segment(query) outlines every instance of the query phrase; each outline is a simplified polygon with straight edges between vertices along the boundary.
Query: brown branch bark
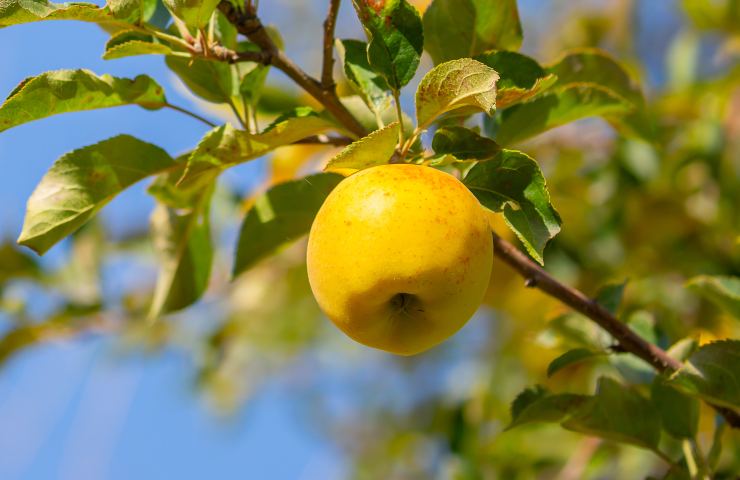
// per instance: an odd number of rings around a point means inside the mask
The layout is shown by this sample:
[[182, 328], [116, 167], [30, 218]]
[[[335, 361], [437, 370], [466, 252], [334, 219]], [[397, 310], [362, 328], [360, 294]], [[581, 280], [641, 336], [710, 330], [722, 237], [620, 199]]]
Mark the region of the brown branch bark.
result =
[[272, 65], [282, 71], [297, 84], [324, 106], [340, 123], [352, 133], [360, 137], [365, 136], [367, 131], [340, 101], [334, 90], [324, 89], [319, 81], [309, 75], [279, 50], [267, 33], [252, 6], [246, 5], [243, 10], [239, 10], [227, 0], [222, 0], [218, 8], [237, 29], [237, 31], [259, 46], [266, 57], [263, 63]]
[[334, 45], [334, 35], [337, 17], [340, 5], [340, 0], [330, 0], [329, 9], [323, 25], [324, 30], [323, 45], [323, 56], [321, 82], [322, 87], [326, 90], [335, 90], [335, 84], [333, 79], [334, 53], [333, 49]]
[[[683, 366], [682, 362], [671, 357], [662, 349], [648, 342], [639, 336], [602, 306], [578, 290], [561, 283], [533, 261], [526, 254], [493, 232], [494, 255], [501, 259], [525, 278], [527, 287], [534, 287], [561, 301], [597, 324], [612, 335], [622, 349], [642, 359], [659, 372], [674, 372]], [[724, 417], [728, 424], [734, 428], [740, 428], [740, 414], [728, 408], [710, 404], [714, 409]]]
[[[269, 62], [269, 56], [262, 52], [236, 52], [220, 45], [214, 45], [209, 47], [208, 54], [214, 58], [214, 59], [232, 64], [242, 62], [253, 62], [263, 64]], [[204, 54], [200, 51], [196, 51], [194, 53], [202, 55]]]

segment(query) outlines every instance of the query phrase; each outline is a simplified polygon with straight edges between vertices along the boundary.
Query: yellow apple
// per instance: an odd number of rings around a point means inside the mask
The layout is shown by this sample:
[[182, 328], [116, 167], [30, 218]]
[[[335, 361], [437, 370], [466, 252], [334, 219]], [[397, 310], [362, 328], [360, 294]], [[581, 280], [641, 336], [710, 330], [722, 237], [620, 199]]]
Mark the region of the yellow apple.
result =
[[310, 285], [319, 305], [331, 321], [348, 336], [363, 344], [401, 355], [412, 355], [433, 347], [458, 331], [476, 311], [485, 293], [490, 277], [493, 251], [490, 229], [484, 210], [469, 190], [453, 176], [429, 167], [405, 164], [390, 164], [365, 169], [346, 178], [332, 191], [316, 216], [309, 235], [307, 261]]

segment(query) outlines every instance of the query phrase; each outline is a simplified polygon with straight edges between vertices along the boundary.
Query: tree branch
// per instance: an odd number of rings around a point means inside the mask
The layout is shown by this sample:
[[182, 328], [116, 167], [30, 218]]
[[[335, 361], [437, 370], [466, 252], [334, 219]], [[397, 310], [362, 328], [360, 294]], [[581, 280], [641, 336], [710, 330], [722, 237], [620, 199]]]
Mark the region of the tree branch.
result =
[[[245, 52], [236, 52], [220, 45], [213, 45], [209, 47], [209, 55], [218, 60], [233, 64], [240, 62], [253, 62], [262, 64], [269, 63], [269, 56], [262, 52], [255, 52], [251, 51]], [[202, 54], [201, 52], [195, 51], [196, 54]]]
[[323, 45], [323, 56], [321, 82], [322, 88], [334, 91], [335, 85], [333, 78], [334, 54], [333, 50], [334, 44], [334, 34], [336, 25], [336, 21], [340, 5], [340, 0], [330, 0], [328, 13], [323, 25], [324, 30]]
[[[494, 254], [514, 269], [525, 278], [527, 286], [537, 288], [564, 303], [596, 323], [615, 338], [622, 349], [642, 359], [659, 372], [674, 372], [683, 366], [682, 362], [671, 357], [663, 350], [640, 337], [597, 302], [578, 290], [561, 283], [543, 269], [517, 248], [493, 232]], [[724, 417], [728, 424], [734, 428], [740, 428], [740, 414], [731, 409], [711, 404], [714, 409]]]
[[259, 46], [266, 57], [264, 63], [272, 65], [282, 71], [326, 108], [341, 124], [351, 132], [359, 137], [366, 136], [366, 130], [341, 102], [333, 89], [325, 90], [319, 81], [309, 75], [279, 50], [267, 33], [258, 17], [253, 6], [246, 4], [242, 12], [227, 0], [222, 0], [218, 8], [237, 29], [237, 31]]

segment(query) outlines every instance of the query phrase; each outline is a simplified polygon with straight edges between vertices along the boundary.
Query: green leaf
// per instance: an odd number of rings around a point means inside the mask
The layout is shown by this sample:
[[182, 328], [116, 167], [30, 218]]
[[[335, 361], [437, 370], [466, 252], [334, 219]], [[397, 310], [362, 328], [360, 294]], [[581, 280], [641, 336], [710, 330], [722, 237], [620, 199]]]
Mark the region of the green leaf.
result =
[[549, 93], [538, 97], [532, 101], [515, 105], [502, 111], [500, 116], [497, 116], [494, 122], [495, 140], [502, 145], [510, 145], [524, 140], [548, 130], [582, 118], [597, 116], [624, 115], [634, 110], [633, 105], [623, 98], [616, 95], [606, 88], [589, 85], [574, 85], [555, 93]]
[[184, 21], [187, 26], [193, 29], [202, 29], [206, 27], [213, 13], [221, 0], [163, 0], [164, 4], [173, 15]]
[[691, 355], [687, 364], [671, 376], [669, 384], [689, 394], [697, 396], [709, 402], [732, 408], [740, 408], [740, 340], [723, 340], [704, 345]]
[[704, 0], [683, 0], [682, 3], [683, 10], [690, 19], [695, 27], [702, 30], [718, 30], [736, 34], [740, 33], [740, 5], [737, 1], [729, 0], [713, 2], [708, 2]]
[[176, 166], [174, 160], [161, 148], [127, 135], [121, 135], [66, 154], [56, 161], [42, 179], [28, 201], [24, 224], [18, 242], [42, 254], [64, 237], [72, 233], [85, 223], [103, 206], [124, 189], [144, 178]]
[[547, 71], [558, 76], [554, 88], [556, 89], [567, 88], [575, 84], [593, 84], [608, 90], [614, 94], [625, 99], [636, 106], [644, 104], [644, 98], [638, 84], [632, 80], [622, 65], [605, 52], [594, 49], [584, 49], [567, 54], [555, 64], [547, 68]]
[[405, 0], [385, 0], [381, 2], [370, 0], [352, 0], [368, 38], [367, 56], [369, 65], [379, 74], [383, 76], [390, 87], [397, 92], [412, 79], [418, 67], [423, 48], [423, 28], [421, 18], [417, 10]]
[[225, 124], [211, 130], [203, 137], [198, 145], [188, 158], [186, 167], [177, 184], [181, 189], [192, 189], [198, 186], [211, 183], [224, 169], [247, 161], [256, 158], [270, 150], [267, 146], [260, 144], [254, 144], [251, 140], [252, 136], [241, 130], [236, 129], [229, 124]]
[[632, 444], [653, 450], [657, 449], [660, 436], [661, 425], [660, 416], [651, 402], [643, 397], [635, 390], [624, 386], [614, 380], [607, 377], [601, 377], [598, 382], [596, 394], [581, 406], [563, 424], [563, 428], [616, 441]]
[[626, 134], [652, 140], [654, 136], [654, 128], [645, 110], [645, 101], [639, 85], [631, 78], [623, 66], [605, 52], [595, 49], [583, 49], [568, 54], [555, 64], [547, 70], [558, 77], [553, 89], [557, 90], [566, 89], [576, 86], [590, 86], [606, 90], [612, 95], [623, 99], [632, 107], [630, 111], [614, 115], [604, 114], [605, 118], [617, 128]]
[[367, 57], [367, 43], [356, 40], [337, 40], [337, 47], [342, 59], [346, 78], [372, 111], [379, 113], [388, 108], [391, 102], [388, 85], [384, 78], [376, 73], [369, 64]]
[[423, 77], [416, 92], [416, 112], [418, 128], [423, 130], [428, 126], [439, 116], [450, 111], [462, 108], [478, 110], [490, 115], [495, 110], [496, 102], [496, 83], [499, 77], [495, 71], [482, 63], [469, 58], [450, 61], [436, 66]]
[[505, 429], [508, 430], [525, 424], [546, 422], [551, 423], [560, 423], [569, 416], [588, 400], [588, 396], [572, 394], [551, 395], [547, 390], [540, 386], [523, 390], [512, 403], [511, 409], [512, 421]]
[[292, 116], [280, 118], [261, 134], [249, 135], [243, 131], [235, 129], [230, 125], [219, 126], [207, 133], [189, 157], [186, 169], [180, 181], [180, 186], [187, 188], [202, 182], [208, 183], [224, 169], [259, 157], [278, 147], [287, 145], [312, 135], [318, 134], [335, 127], [333, 123], [310, 109], [297, 110]]
[[232, 96], [237, 95], [238, 80], [233, 66], [223, 62], [167, 56], [165, 63], [195, 95], [207, 101], [215, 103], [229, 103]]
[[494, 69], [500, 76], [497, 86], [497, 94], [496, 101], [498, 109], [504, 109], [514, 104], [529, 100], [550, 88], [557, 81], [557, 76], [548, 72], [533, 59], [520, 53], [508, 51], [491, 51], [475, 56], [475, 59]]
[[647, 477], [646, 480], [693, 480], [692, 475], [688, 471], [685, 464], [683, 463], [679, 465], [671, 465], [671, 466], [664, 476], [659, 479], [655, 477]]
[[115, 23], [126, 26], [125, 22], [118, 21], [108, 7], [101, 7], [92, 3], [53, 3], [46, 0], [5, 0], [0, 5], [0, 28], [21, 24], [47, 20], [75, 20], [99, 23]]
[[191, 197], [189, 204], [181, 204], [176, 208], [160, 203], [155, 209], [151, 218], [152, 235], [155, 247], [160, 259], [160, 271], [149, 316], [154, 319], [161, 314], [185, 308], [199, 299], [207, 288], [213, 256], [213, 247], [211, 237], [209, 217], [209, 201], [213, 188], [212, 184], [198, 190], [198, 194]]
[[552, 395], [542, 388], [526, 391], [517, 398], [512, 406], [512, 422], [507, 429], [527, 423], [538, 422], [550, 422], [559, 423], [567, 429], [616, 441], [629, 443], [656, 451], [660, 436], [660, 417], [653, 404], [631, 388], [626, 387], [611, 379], [602, 376], [598, 382], [596, 394], [592, 396], [569, 394]]
[[624, 282], [619, 284], [607, 284], [600, 288], [596, 295], [596, 301], [614, 315], [616, 315], [622, 300], [627, 281]]
[[255, 107], [259, 102], [264, 85], [270, 70], [269, 66], [261, 65], [255, 65], [252, 69], [245, 73], [242, 78], [239, 89], [240, 94], [249, 106]]
[[740, 278], [728, 276], [716, 276], [702, 275], [694, 277], [687, 282], [686, 287], [693, 292], [712, 302], [719, 307], [736, 318], [740, 320]]
[[149, 20], [153, 15], [156, 9], [157, 4], [157, 0], [108, 0], [106, 6], [111, 12], [115, 18], [137, 25], [141, 24]]
[[700, 407], [699, 401], [677, 390], [666, 383], [666, 378], [662, 376], [656, 376], [651, 388], [651, 399], [660, 415], [664, 431], [677, 439], [692, 438], [697, 434], [699, 421]]
[[132, 80], [108, 75], [98, 76], [87, 70], [58, 70], [28, 78], [19, 84], [0, 107], [0, 132], [25, 123], [58, 114], [135, 104], [148, 109], [162, 108], [166, 103], [163, 89], [150, 77], [141, 75]]
[[588, 359], [605, 355], [604, 353], [583, 348], [576, 348], [566, 352], [554, 359], [549, 365], [547, 371], [547, 376], [550, 377], [559, 371], [563, 369]]
[[124, 30], [112, 36], [106, 44], [104, 53], [102, 58], [106, 60], [116, 59], [131, 56], [150, 54], [162, 54], [166, 55], [174, 53], [168, 45], [161, 43], [156, 39], [153, 36], [130, 30]]
[[567, 347], [582, 347], [592, 350], [601, 350], [610, 344], [612, 340], [610, 336], [591, 321], [582, 315], [573, 312], [569, 312], [557, 316], [549, 321], [545, 330], [541, 333], [541, 337], [544, 342], [548, 344], [552, 344], [554, 339], [553, 337], [557, 337], [559, 343]]
[[512, 419], [518, 418], [526, 408], [538, 400], [543, 398], [549, 395], [549, 391], [544, 387], [540, 385], [536, 385], [532, 387], [528, 387], [517, 395], [510, 407], [510, 411]]
[[496, 212], [503, 212], [508, 225], [522, 242], [527, 250], [539, 263], [543, 263], [542, 255], [546, 243], [560, 231], [561, 221], [557, 212], [551, 204], [544, 177], [536, 162], [524, 153], [511, 150], [502, 150], [489, 161], [479, 163], [469, 171], [463, 182], [476, 196], [484, 206]]
[[722, 443], [722, 439], [725, 429], [726, 423], [724, 419], [717, 414], [715, 421], [715, 427], [711, 447], [707, 455], [707, 465], [710, 471], [715, 471], [719, 462], [723, 447]]
[[4, 242], [0, 244], [0, 291], [3, 284], [12, 279], [34, 277], [39, 273], [40, 269], [35, 259], [8, 242]]
[[187, 189], [177, 185], [184, 172], [190, 152], [178, 156], [175, 160], [177, 166], [161, 174], [157, 175], [147, 189], [148, 193], [155, 198], [158, 202], [173, 208], [189, 208], [196, 203], [201, 193], [200, 189]]
[[236, 49], [239, 42], [237, 29], [226, 17], [223, 13], [217, 10], [216, 13], [216, 21], [214, 27], [214, 31], [216, 38], [218, 38], [220, 44], [229, 49]]
[[425, 47], [437, 64], [450, 60], [466, 57], [472, 57], [489, 49], [518, 50], [522, 41], [522, 29], [520, 24], [516, 0], [434, 0], [426, 10], [423, 19], [425, 38]]
[[490, 159], [500, 151], [500, 149], [496, 142], [480, 135], [474, 131], [468, 128], [459, 126], [440, 127], [435, 133], [432, 144], [432, 147], [437, 155], [452, 155], [461, 160], [481, 160]]
[[320, 173], [305, 178], [276, 185], [255, 200], [253, 207], [248, 211], [241, 228], [237, 247], [234, 276], [239, 275], [286, 243], [294, 241], [309, 232], [315, 216], [328, 195], [344, 177], [331, 173]]
[[330, 160], [324, 170], [342, 169], [344, 168], [357, 169], [363, 169], [378, 165], [387, 164], [393, 155], [398, 142], [399, 128], [398, 122], [394, 122], [381, 129], [377, 130], [345, 147], [342, 151]]
[[669, 356], [678, 360], [684, 362], [699, 348], [699, 344], [696, 338], [684, 338], [673, 344], [667, 351]]

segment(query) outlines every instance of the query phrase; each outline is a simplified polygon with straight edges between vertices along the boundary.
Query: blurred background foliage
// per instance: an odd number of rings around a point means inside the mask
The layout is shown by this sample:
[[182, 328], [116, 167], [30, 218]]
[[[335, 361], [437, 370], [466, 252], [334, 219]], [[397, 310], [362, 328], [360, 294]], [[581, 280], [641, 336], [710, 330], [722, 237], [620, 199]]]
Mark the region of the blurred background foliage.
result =
[[[342, 451], [349, 462], [348, 478], [367, 479], [513, 479], [642, 478], [646, 471], [661, 479], [668, 467], [650, 452], [565, 431], [557, 425], [532, 426], [505, 432], [511, 400], [527, 385], [542, 384], [552, 390], [591, 393], [600, 374], [621, 376], [648, 391], [653, 375], [638, 362], [616, 356], [613, 361], [583, 362], [547, 378], [547, 364], [569, 348], [606, 341], [591, 324], [539, 292], [529, 289], [511, 269], [496, 260], [486, 301], [471, 323], [450, 341], [425, 354], [408, 359], [373, 352], [342, 337], [322, 317], [310, 293], [304, 264], [305, 243], [293, 245], [231, 282], [229, 277], [236, 226], [255, 195], [269, 186], [317, 170], [338, 150], [331, 147], [289, 146], [266, 158], [262, 184], [245, 192], [221, 184], [213, 199], [213, 228], [220, 245], [206, 298], [190, 309], [151, 326], [144, 321], [154, 283], [154, 257], [145, 221], [113, 234], [96, 221], [72, 236], [64, 260], [50, 266], [8, 242], [0, 246], [1, 363], [16, 361], [18, 355], [33, 355], [34, 344], [49, 341], [78, 341], [91, 335], [112, 336], [117, 355], [134, 356], [173, 351], [192, 361], [192, 382], [216, 415], [228, 416], [249, 406], [248, 399], [276, 374], [292, 378], [299, 393], [304, 422]], [[665, 349], [685, 336], [705, 341], [740, 336], [739, 323], [683, 286], [689, 278], [701, 274], [740, 276], [740, 2], [692, 0], [669, 2], [625, 0], [529, 1], [520, 2], [525, 38], [522, 51], [545, 64], [553, 63], [565, 48], [600, 47], [625, 62], [644, 87], [649, 115], [656, 125], [656, 142], [622, 138], [602, 119], [587, 119], [556, 129], [518, 146], [541, 163], [553, 201], [563, 219], [563, 230], [546, 249], [546, 268], [561, 280], [592, 294], [602, 284], [628, 282], [619, 315]], [[278, 24], [289, 52], [306, 66], [320, 63], [318, 34], [326, 2], [308, 1], [268, 10], [268, 20]], [[278, 110], [312, 101], [273, 72], [261, 101], [260, 124], [265, 126]], [[100, 276], [106, 265], [123, 261], [142, 266], [138, 279], [111, 295]], [[724, 430], [718, 478], [736, 478], [740, 468], [740, 432]], [[703, 409], [699, 441], [706, 452], [713, 442], [714, 415]], [[342, 35], [360, 37], [360, 28], [347, 5], [339, 22]], [[491, 217], [495, 230], [513, 240], [499, 217]], [[202, 103], [210, 113], [228, 119], [230, 114]], [[425, 56], [417, 78], [431, 67], [431, 60]], [[681, 452], [668, 439], [667, 452]], [[420, 10], [429, 2], [415, 1]]]

